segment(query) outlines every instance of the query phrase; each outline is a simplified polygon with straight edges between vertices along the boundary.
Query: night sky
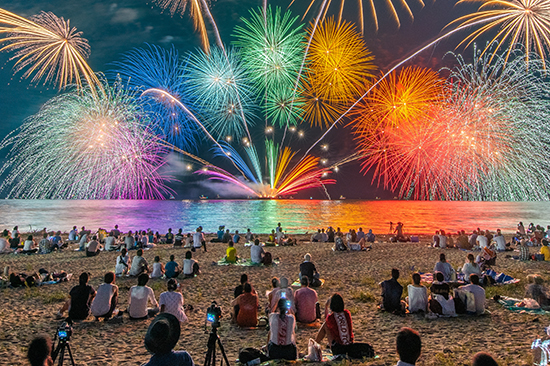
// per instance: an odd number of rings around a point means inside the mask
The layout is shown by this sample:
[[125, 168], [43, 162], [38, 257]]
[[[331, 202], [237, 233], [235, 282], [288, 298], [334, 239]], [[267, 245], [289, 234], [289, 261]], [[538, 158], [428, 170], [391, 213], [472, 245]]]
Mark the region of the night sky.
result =
[[[182, 54], [200, 47], [199, 36], [193, 32], [192, 22], [187, 14], [172, 16], [150, 1], [130, 0], [113, 1], [101, 0], [81, 0], [77, 1], [57, 0], [3, 0], [1, 7], [24, 17], [28, 17], [43, 11], [50, 11], [59, 16], [70, 20], [71, 25], [81, 31], [91, 46], [91, 54], [88, 63], [95, 72], [105, 72], [113, 68], [110, 63], [119, 60], [122, 54], [135, 47], [142, 47], [146, 43], [167, 47], [173, 44]], [[397, 10], [403, 17], [400, 30], [384, 11], [383, 3], [379, 2], [379, 32], [374, 31], [368, 12], [366, 16], [365, 40], [381, 73], [418, 48], [434, 39], [450, 21], [470, 10], [462, 6], [454, 7], [455, 0], [439, 0], [434, 3], [428, 1], [423, 9], [416, 2], [410, 1], [415, 17], [414, 22], [406, 17], [401, 8]], [[37, 112], [42, 104], [59, 92], [47, 85], [31, 85], [29, 80], [22, 79], [20, 74], [14, 75], [12, 68], [15, 61], [9, 61], [9, 53], [2, 53], [0, 59], [0, 135], [4, 136], [21, 125], [25, 118]], [[393, 194], [371, 184], [372, 174], [362, 175], [359, 163], [352, 163], [342, 168], [334, 177], [339, 181], [336, 185], [327, 187], [333, 199], [343, 195], [349, 198], [392, 198]], [[249, 9], [260, 6], [263, 1], [241, 0], [212, 0], [211, 9], [225, 43], [230, 43], [233, 27], [241, 23], [240, 17], [248, 17]], [[350, 154], [355, 146], [349, 129], [342, 126], [328, 135], [326, 141], [330, 147], [327, 158], [336, 160]], [[459, 36], [439, 43], [436, 47], [413, 60], [412, 64], [430, 67], [437, 70], [444, 66], [443, 54], [453, 50], [460, 40]], [[180, 198], [196, 198], [199, 194], [213, 195], [205, 187], [188, 176], [177, 176], [182, 184], [174, 186]], [[307, 130], [307, 138], [298, 143], [293, 143], [293, 148], [305, 150], [320, 136], [321, 130], [305, 126], [301, 127]], [[357, 21], [357, 1], [347, 0], [344, 15], [347, 20]], [[298, 0], [290, 9], [297, 15], [302, 15], [310, 0]], [[295, 196], [302, 198], [310, 197], [325, 198], [324, 192], [313, 190]], [[271, 1], [270, 4], [287, 8], [289, 1]], [[328, 14], [337, 14], [339, 2], [335, 0]], [[208, 146], [199, 149], [208, 157]], [[473, 52], [468, 49], [464, 53], [469, 56]], [[0, 159], [4, 158], [5, 152], [0, 152]], [[312, 153], [321, 154], [318, 148]]]

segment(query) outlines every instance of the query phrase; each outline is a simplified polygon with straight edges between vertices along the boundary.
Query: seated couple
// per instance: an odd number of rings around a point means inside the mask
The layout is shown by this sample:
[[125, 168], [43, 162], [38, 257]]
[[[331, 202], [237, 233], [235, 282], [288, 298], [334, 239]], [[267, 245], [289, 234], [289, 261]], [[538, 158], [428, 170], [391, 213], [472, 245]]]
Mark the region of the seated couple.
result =
[[436, 314], [450, 316], [454, 316], [458, 313], [464, 313], [482, 315], [485, 310], [485, 290], [479, 284], [479, 276], [475, 273], [470, 275], [470, 284], [460, 287], [454, 291], [454, 297], [450, 295], [450, 287], [448, 283], [444, 282], [444, 278], [442, 272], [435, 272], [436, 281], [432, 283], [430, 289], [431, 295], [428, 302], [429, 310]]

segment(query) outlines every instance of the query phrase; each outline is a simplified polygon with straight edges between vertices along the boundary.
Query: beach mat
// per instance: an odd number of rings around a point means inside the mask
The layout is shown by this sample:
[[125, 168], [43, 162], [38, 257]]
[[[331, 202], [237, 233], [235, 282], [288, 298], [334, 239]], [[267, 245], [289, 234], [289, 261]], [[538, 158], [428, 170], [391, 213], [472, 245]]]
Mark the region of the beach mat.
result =
[[523, 300], [503, 296], [497, 301], [502, 305], [508, 310], [512, 312], [519, 313], [526, 313], [538, 315], [543, 315], [550, 314], [550, 312], [544, 310], [540, 308], [538, 309], [533, 309], [521, 307], [515, 305]]
[[[294, 287], [301, 287], [300, 279], [297, 279], [297, 280], [293, 282], [291, 286]], [[321, 283], [320, 285], [315, 287], [316, 288], [322, 287], [324, 285], [325, 281], [324, 279], [318, 279], [322, 282]]]
[[491, 269], [489, 269], [485, 271], [485, 275], [491, 276], [495, 281], [496, 286], [497, 285], [503, 285], [514, 284], [520, 282], [520, 280], [504, 274], [505, 273], [500, 273], [495, 271]]
[[70, 273], [68, 274], [67, 275], [66, 280], [58, 281], [54, 280], [50, 281], [46, 281], [38, 283], [37, 285], [40, 286], [56, 284], [65, 282], [70, 281], [73, 275], [74, 274]]
[[[221, 260], [216, 261], [218, 262], [213, 262], [213, 265], [224, 266], [232, 265], [236, 266], [249, 267], [264, 267], [265, 265], [261, 263], [255, 263], [253, 262], [249, 259], [244, 260], [240, 260], [236, 262], [228, 262], [227, 260], [223, 259]], [[280, 263], [280, 259], [274, 259], [271, 265], [277, 265]]]

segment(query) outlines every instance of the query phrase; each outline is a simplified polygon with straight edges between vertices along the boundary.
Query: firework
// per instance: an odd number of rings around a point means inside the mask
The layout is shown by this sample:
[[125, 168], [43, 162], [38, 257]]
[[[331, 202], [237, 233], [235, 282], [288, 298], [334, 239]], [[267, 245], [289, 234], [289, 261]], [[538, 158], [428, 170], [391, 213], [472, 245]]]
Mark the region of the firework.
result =
[[145, 119], [133, 95], [129, 94], [119, 85], [111, 87], [104, 83], [104, 92], [95, 97], [88, 87], [81, 92], [74, 91], [58, 96], [46, 103], [37, 114], [28, 118], [17, 133], [4, 139], [0, 147], [4, 149], [11, 147], [6, 163], [0, 172], [10, 171], [0, 188], [7, 193], [8, 197], [35, 199], [53, 198], [98, 199], [161, 199], [170, 192], [165, 183], [170, 177], [162, 175], [159, 170], [164, 164], [163, 155], [168, 150], [147, 128]]
[[123, 55], [122, 61], [112, 63], [116, 68], [111, 74], [117, 75], [124, 83], [137, 92], [142, 93], [146, 90], [151, 89], [163, 90], [172, 97], [167, 98], [165, 94], [157, 94], [147, 93], [138, 100], [147, 112], [160, 136], [170, 143], [187, 150], [196, 149], [196, 140], [198, 136], [198, 130], [194, 122], [174, 100], [178, 100], [187, 105], [192, 104], [192, 100], [186, 88], [187, 76], [185, 65], [180, 59], [178, 51], [173, 47], [168, 50], [149, 44], [147, 48], [136, 48]]
[[[410, 19], [414, 19], [414, 16], [408, 2], [404, 0], [395, 1], [391, 0], [385, 0], [383, 3], [389, 12], [391, 16], [399, 28], [401, 24], [400, 18], [394, 3], [398, 3], [400, 7], [404, 10]], [[358, 24], [360, 25], [362, 35], [364, 32], [364, 9], [363, 0], [357, 0], [359, 21]], [[369, 0], [367, 7], [369, 8], [372, 15], [374, 24], [377, 32], [379, 27], [378, 22], [377, 9], [373, 0]], [[332, 0], [323, 0], [320, 9], [320, 13], [322, 13], [324, 18], [332, 4]], [[342, 20], [344, 6], [346, 2], [345, 0], [340, 0], [339, 9], [339, 21]], [[317, 0], [311, 0], [305, 13], [304, 16], [305, 17]], [[414, 3], [424, 7], [424, 0], [416, 0]], [[291, 5], [296, 1], [292, 0]], [[337, 0], [333, 3], [336, 4]]]
[[[66, 21], [50, 12], [43, 12], [29, 20], [0, 8], [0, 34], [6, 34], [5, 38], [0, 39], [0, 43], [4, 43], [0, 51], [10, 51], [14, 53], [10, 58], [12, 60], [17, 59], [14, 68], [17, 73], [24, 70], [23, 77], [28, 78], [32, 76], [31, 82], [37, 82], [44, 79], [44, 83], [54, 82], [60, 89], [72, 83], [82, 87], [81, 77], [85, 79], [88, 85], [100, 86], [99, 80], [86, 62], [90, 52], [90, 48], [86, 39], [81, 37], [82, 33], [70, 27], [69, 20]], [[92, 92], [95, 93], [95, 89], [91, 88]]]
[[444, 80], [435, 72], [426, 68], [408, 67], [398, 72], [393, 73], [388, 77], [381, 81], [373, 91], [359, 103], [352, 113], [354, 118], [353, 125], [360, 135], [368, 135], [372, 132], [390, 127], [398, 127], [408, 123], [415, 124], [423, 119], [430, 110], [430, 106], [442, 98], [442, 89]]
[[248, 125], [251, 121], [253, 104], [252, 99], [253, 89], [251, 85], [249, 76], [236, 50], [230, 49], [225, 52], [217, 47], [213, 47], [209, 53], [201, 51], [191, 55], [189, 63], [189, 89], [196, 101], [195, 105], [206, 124], [221, 138], [228, 136], [235, 136], [239, 138], [245, 135], [249, 136]]
[[[468, 26], [481, 21], [485, 24], [467, 36], [458, 46], [466, 44], [466, 47], [480, 37], [497, 29], [499, 29], [493, 39], [489, 42], [482, 54], [486, 53], [492, 46], [494, 41], [498, 41], [497, 49], [509, 42], [505, 58], [505, 62], [516, 47], [525, 48], [525, 57], [528, 62], [531, 52], [535, 52], [542, 60], [543, 67], [546, 67], [545, 57], [550, 47], [550, 0], [484, 0], [477, 12], [463, 16], [454, 21], [450, 25], [460, 23], [461, 26]], [[457, 3], [464, 3], [475, 2], [471, 0], [462, 0]]]

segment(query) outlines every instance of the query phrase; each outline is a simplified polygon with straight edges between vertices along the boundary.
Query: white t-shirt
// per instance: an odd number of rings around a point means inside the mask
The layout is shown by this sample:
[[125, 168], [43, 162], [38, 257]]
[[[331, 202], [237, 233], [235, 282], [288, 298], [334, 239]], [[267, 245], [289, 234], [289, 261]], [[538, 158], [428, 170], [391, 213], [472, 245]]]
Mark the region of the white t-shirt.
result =
[[10, 246], [8, 242], [4, 237], [0, 238], [0, 252], [5, 252], [10, 251]]
[[143, 257], [135, 255], [137, 256], [134, 256], [129, 274], [132, 276], [136, 276], [140, 274], [142, 268], [147, 264], [146, 260]]
[[439, 244], [440, 248], [446, 248], [447, 244], [447, 237], [444, 235], [438, 235], [439, 239]]
[[135, 243], [135, 240], [133, 236], [127, 235], [125, 238], [126, 249], [128, 250], [132, 249]]
[[503, 235], [498, 235], [493, 238], [497, 245], [497, 250], [502, 251], [506, 250], [506, 241]]
[[34, 242], [31, 240], [26, 240], [24, 243], [24, 245], [23, 250], [25, 251], [29, 251], [33, 249]]
[[469, 281], [469, 276], [474, 273], [479, 275], [480, 277], [481, 275], [481, 270], [479, 266], [480, 265], [469, 263], [471, 262], [466, 262], [468, 263], [465, 263], [462, 269], [462, 273], [464, 274], [464, 278], [468, 283]]
[[476, 239], [476, 242], [481, 249], [487, 247], [488, 242], [487, 237], [486, 237], [483, 235], [478, 235]]
[[476, 311], [477, 314], [483, 314], [485, 310], [485, 291], [481, 286], [472, 284], [471, 284], [459, 287], [459, 289], [467, 290], [473, 294], [475, 299]]
[[150, 277], [153, 278], [160, 278], [162, 275], [162, 270], [161, 272], [162, 266], [163, 265], [159, 262], [154, 262], [153, 265], [153, 270]]
[[164, 312], [174, 315], [181, 323], [186, 322], [188, 319], [183, 309], [184, 301], [182, 294], [178, 292], [172, 291], [167, 291], [160, 294], [159, 302], [160, 306], [165, 305]]
[[193, 265], [197, 262], [193, 259], [184, 259], [183, 262], [183, 271], [184, 275], [191, 275], [193, 272]]
[[296, 322], [294, 315], [290, 314], [286, 314], [286, 333], [281, 332], [281, 334], [279, 334], [281, 320], [278, 313], [272, 313], [269, 315], [270, 335], [270, 342], [282, 346], [292, 344], [296, 344], [295, 334], [295, 330]]
[[[117, 256], [115, 272], [116, 275], [121, 275], [127, 273], [131, 265], [130, 260], [128, 254], [126, 254], [122, 259], [120, 255], [118, 256]], [[122, 265], [122, 261], [128, 265], [128, 267], [123, 264]]]
[[148, 315], [147, 306], [149, 301], [157, 307], [158, 307], [158, 303], [155, 298], [153, 290], [147, 286], [133, 286], [130, 290], [130, 296], [128, 310], [130, 317], [135, 318], [143, 318]]
[[105, 240], [105, 250], [108, 251], [112, 249], [115, 245], [116, 238], [113, 236], [108, 236]]
[[195, 232], [193, 235], [193, 244], [195, 248], [200, 248], [202, 245], [202, 233], [200, 232]]
[[72, 241], [76, 240], [77, 232], [77, 231], [73, 229], [73, 230], [70, 231], [68, 238], [68, 240]]
[[251, 261], [254, 263], [261, 263], [261, 254], [266, 252], [264, 250], [260, 245], [252, 245], [250, 249], [251, 255]]
[[408, 285], [409, 310], [411, 312], [415, 312], [420, 310], [422, 311], [426, 311], [428, 302], [427, 290], [425, 286], [417, 287], [412, 285]]
[[434, 273], [436, 272], [440, 272], [442, 273], [444, 277], [444, 281], [451, 281], [451, 278], [453, 270], [452, 266], [447, 262], [443, 262], [439, 261], [435, 264], [434, 269]]
[[108, 313], [111, 307], [111, 300], [113, 295], [118, 288], [116, 285], [104, 283], [98, 287], [95, 298], [93, 300], [91, 308], [92, 315], [97, 316], [102, 316]]

